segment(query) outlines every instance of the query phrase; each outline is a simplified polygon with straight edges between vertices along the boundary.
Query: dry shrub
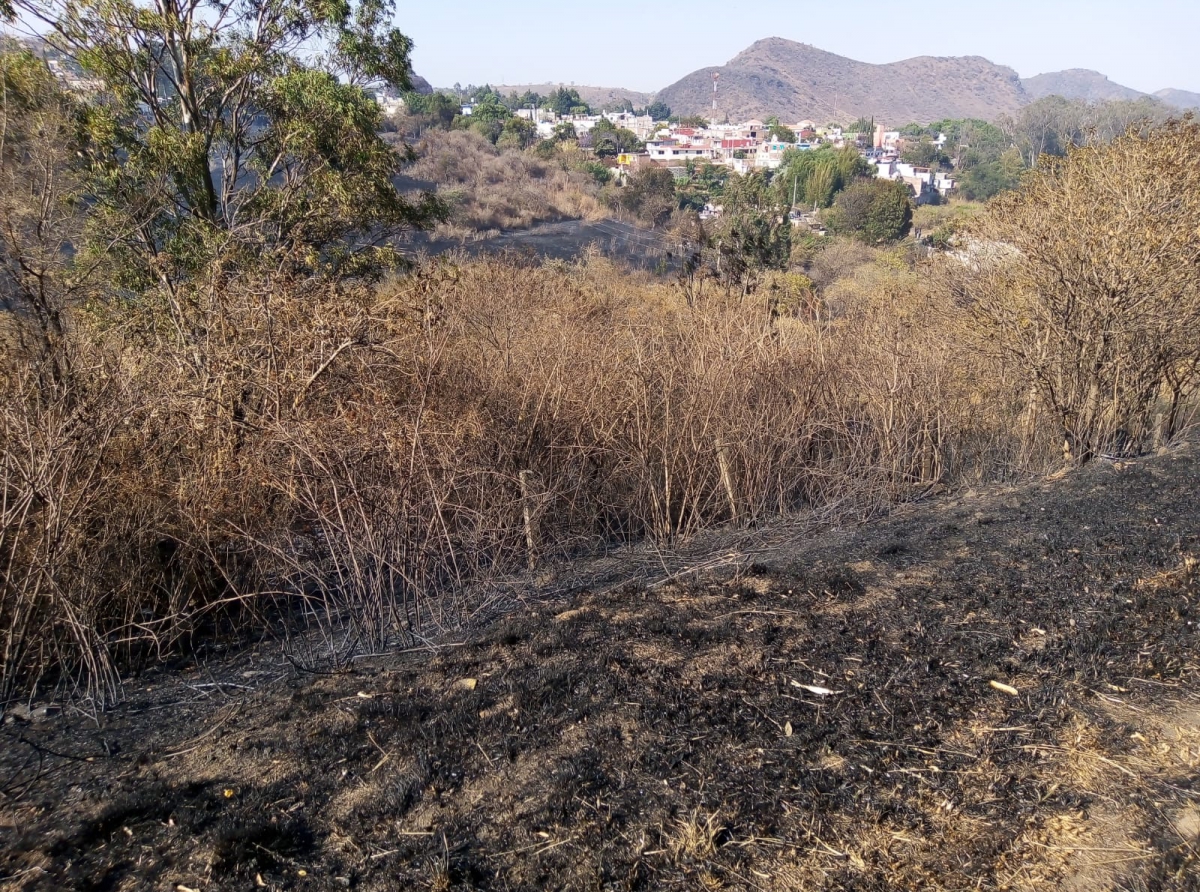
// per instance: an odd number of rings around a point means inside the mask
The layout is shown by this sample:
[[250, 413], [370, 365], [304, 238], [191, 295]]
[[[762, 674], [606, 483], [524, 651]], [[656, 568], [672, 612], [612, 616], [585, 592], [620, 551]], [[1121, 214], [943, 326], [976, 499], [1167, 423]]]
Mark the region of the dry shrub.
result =
[[1186, 404], [1200, 379], [1200, 290], [1196, 275], [1200, 252], [1200, 172], [1194, 160], [1200, 149], [1200, 124], [1187, 120], [1144, 132], [1140, 125], [1109, 144], [1073, 148], [1065, 159], [1045, 159], [1018, 191], [999, 196], [969, 228], [964, 246], [938, 274], [954, 285], [961, 300], [976, 311], [983, 336], [980, 346], [1015, 361], [1026, 375], [1032, 395], [1028, 413], [1047, 416], [1070, 458], [1081, 463], [1105, 451], [1135, 451], [1156, 439], [1169, 438], [1179, 429]]
[[448, 235], [460, 234], [460, 230], [483, 231], [524, 228], [536, 223], [571, 218], [597, 219], [605, 215], [605, 207], [594, 179], [565, 156], [560, 161], [543, 161], [531, 152], [501, 151], [477, 133], [470, 131], [429, 131], [418, 147], [419, 160], [408, 171], [413, 177], [437, 183], [439, 194], [454, 202], [454, 219], [441, 232]]
[[877, 251], [857, 240], [844, 237], [834, 237], [818, 251], [806, 271], [818, 289], [826, 289], [838, 280], [850, 275], [859, 267], [872, 261], [876, 255]]
[[669, 540], [710, 526], [812, 507], [863, 515], [936, 484], [1008, 471], [1021, 454], [1013, 398], [996, 363], [954, 348], [964, 312], [938, 301], [896, 257], [878, 265], [873, 287], [842, 294], [842, 315], [778, 319], [769, 295], [714, 290], [689, 302], [675, 284], [625, 272], [600, 258], [541, 265], [502, 256], [458, 265], [442, 260], [377, 288], [322, 280], [218, 275], [188, 289], [177, 328], [163, 329], [150, 305], [105, 317], [80, 317], [72, 344], [78, 374], [61, 394], [36, 383], [6, 389], [0, 403], [4, 448], [0, 610], [10, 635], [2, 682], [11, 691], [58, 667], [97, 697], [117, 696], [117, 664], [153, 656], [222, 622], [249, 631], [312, 622], [326, 633], [327, 652], [343, 658], [416, 634], [429, 619], [452, 615], [469, 583], [543, 559], [646, 537]]

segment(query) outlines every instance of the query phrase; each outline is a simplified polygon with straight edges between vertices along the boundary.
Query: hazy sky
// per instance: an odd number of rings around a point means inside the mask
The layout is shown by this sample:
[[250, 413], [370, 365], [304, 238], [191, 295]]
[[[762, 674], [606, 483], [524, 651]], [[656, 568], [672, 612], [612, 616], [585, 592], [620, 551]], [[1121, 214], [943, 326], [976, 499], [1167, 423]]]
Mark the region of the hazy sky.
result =
[[1123, 85], [1150, 93], [1168, 87], [1200, 92], [1200, 0], [985, 0], [928, 4], [886, 1], [853, 3], [815, 0], [652, 2], [607, 2], [458, 0], [400, 4], [398, 24], [416, 43], [414, 69], [434, 85], [562, 82], [655, 91], [698, 68], [723, 64], [757, 39], [776, 35], [866, 62], [885, 63], [920, 55], [979, 55], [1016, 69], [1022, 77], [1069, 68], [1095, 68]]

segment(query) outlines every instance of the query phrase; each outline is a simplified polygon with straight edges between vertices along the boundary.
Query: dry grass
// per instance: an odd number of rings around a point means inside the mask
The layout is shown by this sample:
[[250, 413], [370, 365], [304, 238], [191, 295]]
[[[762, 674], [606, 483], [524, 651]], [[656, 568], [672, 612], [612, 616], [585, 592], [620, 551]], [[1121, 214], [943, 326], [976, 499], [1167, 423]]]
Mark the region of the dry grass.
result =
[[716, 853], [718, 837], [724, 829], [717, 813], [702, 816], [698, 809], [677, 819], [674, 826], [668, 834], [668, 851], [672, 860], [677, 864], [703, 861], [711, 857]]
[[[226, 281], [222, 291], [197, 287], [190, 312], [191, 349], [180, 353], [167, 338], [146, 352], [138, 339], [154, 334], [135, 320], [98, 345], [79, 342], [92, 371], [72, 393], [54, 399], [33, 386], [7, 388], [4, 412], [6, 519], [0, 538], [9, 567], [3, 608], [11, 635], [4, 683], [32, 683], [39, 668], [58, 664], [92, 680], [92, 694], [117, 695], [111, 657], [150, 659], [218, 615], [258, 625], [277, 615], [353, 621], [329, 646], [342, 654], [377, 647], [418, 627], [442, 602], [418, 603], [417, 592], [460, 590], [473, 578], [607, 542], [684, 537], [715, 523], [747, 521], [808, 506], [841, 504], [866, 513], [941, 481], [991, 474], [1017, 460], [1003, 382], [946, 346], [942, 326], [957, 324], [903, 273], [885, 282], [888, 298], [842, 296], [848, 308], [841, 320], [772, 320], [763, 300], [714, 296], [692, 307], [668, 284], [634, 278], [595, 258], [576, 267], [489, 260], [456, 267], [439, 263], [377, 290], [269, 281]], [[67, 613], [71, 635], [53, 618]]]
[[561, 153], [552, 161], [541, 160], [531, 152], [500, 151], [481, 136], [471, 131], [435, 131], [428, 132], [417, 147], [419, 159], [408, 172], [416, 178], [436, 183], [441, 196], [450, 200], [453, 208], [453, 219], [439, 230], [439, 234], [461, 237], [480, 232], [524, 228], [540, 222], [564, 219], [600, 219], [608, 214], [601, 190], [592, 176], [582, 168], [583, 158]]
[[304, 661], [373, 651], [469, 610], [461, 596], [474, 582], [530, 564], [645, 538], [672, 543], [716, 524], [752, 524], [773, 515], [816, 507], [859, 518], [935, 487], [1043, 466], [1051, 452], [1036, 432], [1019, 426], [1020, 393], [1002, 367], [965, 347], [963, 312], [930, 293], [900, 258], [883, 253], [834, 288], [839, 313], [774, 319], [767, 297], [714, 291], [687, 299], [672, 283], [631, 275], [600, 259], [540, 265], [500, 258], [455, 265], [438, 262], [377, 288], [284, 278], [216, 279], [192, 287], [173, 331], [162, 331], [156, 308], [78, 318], [72, 381], [48, 390], [12, 363], [0, 410], [3, 562], [4, 692], [59, 685], [106, 700], [120, 697], [118, 666], [144, 664], [222, 629], [292, 629], [312, 623], [325, 632], [322, 654], [296, 653]]

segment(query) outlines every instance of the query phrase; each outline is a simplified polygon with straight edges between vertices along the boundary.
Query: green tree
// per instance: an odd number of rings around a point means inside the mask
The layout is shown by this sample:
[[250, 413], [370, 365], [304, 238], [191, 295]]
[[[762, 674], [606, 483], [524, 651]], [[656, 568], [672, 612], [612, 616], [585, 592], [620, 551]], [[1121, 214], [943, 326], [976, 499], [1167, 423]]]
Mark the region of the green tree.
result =
[[537, 139], [535, 126], [529, 120], [514, 116], [504, 122], [502, 131], [496, 141], [496, 146], [503, 150], [519, 150], [527, 148]]
[[671, 116], [671, 108], [664, 102], [657, 100], [648, 105], [642, 113], [649, 116], [656, 121], [667, 121]]
[[686, 166], [688, 173], [688, 179], [676, 187], [681, 207], [690, 208], [697, 211], [703, 209], [708, 203], [717, 204], [721, 201], [726, 183], [733, 174], [728, 167], [715, 165], [708, 161], [698, 164], [693, 160], [689, 160]]
[[764, 270], [786, 268], [790, 255], [791, 224], [764, 174], [756, 172], [745, 176], [732, 176], [726, 183], [722, 194], [723, 213], [709, 233], [709, 241], [716, 249], [720, 258], [719, 274], [726, 287], [741, 287], [743, 295], [754, 291]]
[[558, 142], [577, 141], [578, 135], [574, 124], [570, 122], [564, 122], [555, 126], [553, 133], [553, 141]]
[[642, 150], [643, 144], [632, 131], [624, 128], [619, 128], [606, 119], [601, 119], [589, 132], [592, 148], [598, 156], [609, 157], [624, 153], [637, 152]]
[[958, 190], [963, 197], [973, 201], [985, 201], [1005, 191], [1017, 188], [1021, 182], [1025, 169], [1020, 151], [1014, 147], [996, 160], [975, 164], [967, 168], [958, 182]]
[[450, 129], [456, 117], [460, 114], [461, 104], [456, 97], [440, 92], [424, 94], [408, 91], [403, 96], [406, 112], [411, 115], [428, 118], [431, 124], [442, 129]]
[[72, 168], [78, 146], [74, 125], [75, 107], [43, 61], [24, 49], [7, 50], [0, 45], [0, 318], [0, 347], [30, 359], [51, 384], [61, 384], [69, 373], [70, 353], [61, 349], [68, 335], [68, 308], [86, 299], [87, 268], [75, 269], [70, 259], [81, 233], [80, 180]]
[[561, 86], [556, 90], [552, 92], [546, 97], [546, 101], [550, 108], [559, 116], [580, 115], [590, 114], [590, 107], [580, 96], [577, 90], [573, 88], [566, 88]]
[[829, 207], [842, 187], [842, 179], [835, 164], [830, 160], [826, 160], [817, 164], [812, 170], [804, 184], [803, 191], [798, 193], [805, 204], [815, 207]]
[[774, 141], [786, 143], [794, 143], [797, 141], [795, 132], [790, 128], [780, 123], [776, 119], [774, 123], [770, 125], [769, 134], [769, 138]]
[[[380, 140], [380, 110], [363, 88], [382, 83], [403, 89], [410, 87], [409, 39], [390, 25], [394, 11], [390, 0], [328, 3], [311, 0], [233, 0], [211, 16], [207, 0], [81, 0], [15, 0], [18, 13], [44, 30], [47, 44], [74, 61], [102, 84], [103, 100], [86, 106], [81, 117], [82, 155], [92, 199], [89, 245], [108, 256], [128, 287], [171, 286], [218, 253], [235, 251], [247, 262], [280, 251], [295, 268], [383, 259], [379, 241], [398, 230], [422, 226], [442, 212], [432, 195], [410, 201], [391, 185], [406, 157]], [[318, 60], [306, 64], [295, 55], [299, 47], [321, 47]]]
[[826, 146], [815, 150], [803, 149], [790, 149], [784, 153], [781, 165], [773, 181], [779, 203], [790, 206], [794, 201], [828, 208], [837, 193], [859, 178], [872, 175], [872, 169], [853, 147], [838, 149]]
[[619, 205], [646, 222], [656, 225], [663, 223], [678, 206], [675, 190], [674, 176], [669, 170], [659, 167], [643, 167], [630, 175], [625, 186], [620, 192]]
[[949, 166], [949, 160], [928, 137], [924, 137], [914, 144], [907, 145], [900, 157], [902, 161], [915, 166], [932, 168], [945, 166]]
[[909, 187], [902, 182], [874, 179], [856, 182], [837, 196], [830, 217], [831, 228], [836, 232], [852, 235], [869, 244], [878, 244], [903, 239], [911, 229], [913, 213]]

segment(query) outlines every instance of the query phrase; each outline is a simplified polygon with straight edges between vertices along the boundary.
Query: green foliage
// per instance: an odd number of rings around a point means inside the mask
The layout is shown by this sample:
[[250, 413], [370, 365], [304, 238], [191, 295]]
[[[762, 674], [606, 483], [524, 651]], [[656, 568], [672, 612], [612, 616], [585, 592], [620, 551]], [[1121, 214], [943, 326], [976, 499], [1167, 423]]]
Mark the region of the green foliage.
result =
[[[204, 0], [155, 0], [147, 7], [131, 0], [89, 0], [62, 6], [49, 0], [16, 0], [20, 13], [49, 23], [46, 42], [78, 63], [102, 85], [104, 99], [81, 111], [82, 159], [93, 201], [86, 249], [105, 259], [125, 286], [143, 290], [156, 283], [170, 287], [219, 254], [250, 262], [285, 263], [300, 270], [343, 264], [354, 251], [377, 257], [372, 244], [392, 231], [424, 225], [442, 212], [431, 195], [412, 201], [399, 195], [391, 182], [407, 158], [379, 139], [380, 112], [364, 88], [381, 83], [408, 88], [410, 40], [390, 25], [395, 7], [387, 0], [361, 0], [357, 3], [310, 0], [232, 0], [216, 21], [208, 21]], [[324, 47], [318, 63], [304, 64], [293, 53], [301, 44]]]
[[763, 173], [756, 172], [746, 176], [731, 176], [727, 181], [722, 194], [723, 212], [708, 237], [721, 255], [721, 274], [728, 284], [740, 283], [745, 291], [753, 290], [762, 271], [787, 268], [791, 249], [791, 225]]
[[514, 91], [504, 100], [504, 104], [512, 111], [523, 109], [535, 108], [544, 106], [546, 99], [536, 92], [527, 91], [519, 96]]
[[573, 88], [560, 87], [546, 97], [546, 104], [559, 116], [580, 115], [586, 115], [591, 113], [590, 107], [580, 96], [577, 90]]
[[773, 180], [778, 202], [791, 206], [794, 196], [797, 203], [826, 207], [831, 205], [837, 193], [846, 188], [857, 179], [871, 174], [871, 167], [852, 146], [839, 149], [827, 146], [816, 150], [790, 149], [784, 153], [781, 165]]
[[769, 133], [770, 140], [786, 143], [795, 143], [797, 140], [795, 132], [790, 128], [778, 123], [771, 126]]
[[719, 204], [724, 193], [725, 185], [733, 174], [729, 167], [715, 165], [708, 161], [698, 164], [693, 160], [689, 160], [686, 166], [688, 177], [686, 181], [677, 185], [677, 190], [680, 206], [698, 211], [702, 209], [708, 204]]
[[647, 166], [634, 172], [628, 177], [625, 187], [620, 191], [619, 202], [620, 206], [645, 221], [655, 225], [662, 224], [679, 205], [675, 195], [675, 182], [673, 174], [665, 168]]
[[[57, 82], [44, 62], [25, 49], [15, 47], [12, 51], [0, 48], [0, 120], [6, 125], [10, 125], [10, 119], [18, 119], [47, 107], [60, 105], [62, 99]], [[4, 126], [4, 140], [0, 144], [0, 148], [11, 151], [13, 139], [23, 140], [28, 134], [21, 129]]]
[[877, 244], [900, 240], [908, 234], [912, 225], [913, 209], [908, 186], [901, 182], [873, 179], [856, 182], [837, 196], [830, 218], [831, 229], [838, 233], [851, 235], [868, 244]]
[[846, 128], [846, 133], [854, 133], [873, 134], [875, 130], [875, 123], [874, 118], [861, 117]]
[[594, 152], [601, 157], [613, 157], [619, 154], [640, 152], [644, 148], [643, 144], [632, 131], [624, 128], [619, 128], [606, 119], [602, 119], [588, 132]]
[[903, 161], [918, 167], [937, 168], [949, 168], [950, 160], [928, 137], [924, 137], [914, 144], [908, 145], [899, 158]]
[[768, 129], [768, 138], [773, 141], [779, 142], [794, 143], [797, 141], [795, 132], [791, 129], [780, 123], [779, 117], [771, 116], [764, 122]]
[[643, 111], [643, 114], [650, 116], [654, 121], [667, 121], [671, 116], [671, 108], [665, 103], [660, 100], [656, 100], [648, 105]]
[[1026, 169], [1019, 151], [1013, 147], [996, 160], [975, 164], [966, 169], [958, 184], [959, 193], [965, 198], [972, 201], [985, 201], [1005, 191], [1018, 188]]
[[564, 122], [555, 126], [553, 133], [553, 141], [558, 142], [575, 141], [579, 138], [574, 124], [570, 122]]
[[1162, 124], [1169, 116], [1169, 110], [1151, 97], [1130, 101], [1118, 101], [1093, 104], [1068, 100], [1060, 96], [1048, 96], [1022, 108], [1016, 117], [1003, 122], [1011, 138], [1009, 142], [1020, 149], [1027, 166], [1037, 168], [1043, 155], [1061, 157], [1071, 148], [1094, 143], [1107, 143], [1122, 135], [1132, 126], [1146, 133], [1152, 126]]
[[433, 125], [445, 129], [450, 129], [461, 110], [461, 102], [454, 96], [440, 92], [424, 95], [410, 91], [403, 95], [406, 110], [409, 114], [428, 118]]
[[496, 141], [496, 147], [505, 150], [518, 150], [526, 148], [534, 143], [537, 139], [535, 126], [531, 121], [515, 116], [505, 121], [501, 132]]
[[583, 164], [582, 169], [591, 176], [594, 182], [598, 185], [602, 186], [608, 184], [612, 178], [612, 171], [600, 162], [590, 161]]
[[697, 115], [683, 116], [673, 115], [668, 118], [669, 122], [682, 127], [701, 128], [707, 127], [709, 123], [707, 119]]

